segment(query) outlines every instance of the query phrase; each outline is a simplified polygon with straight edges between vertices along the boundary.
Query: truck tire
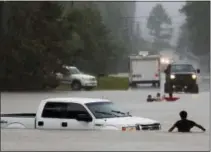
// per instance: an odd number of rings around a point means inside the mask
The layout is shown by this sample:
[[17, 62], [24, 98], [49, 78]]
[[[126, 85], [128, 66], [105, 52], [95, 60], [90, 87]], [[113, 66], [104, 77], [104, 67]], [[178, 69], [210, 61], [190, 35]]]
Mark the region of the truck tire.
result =
[[195, 84], [192, 89], [191, 92], [192, 93], [198, 94], [199, 92], [199, 88], [197, 84]]
[[158, 82], [157, 85], [157, 87], [160, 87], [160, 82]]
[[74, 80], [71, 85], [72, 90], [77, 91], [81, 90], [82, 89], [82, 85], [81, 85], [80, 81], [76, 80]]
[[152, 84], [152, 87], [156, 87], [156, 83], [154, 81]]

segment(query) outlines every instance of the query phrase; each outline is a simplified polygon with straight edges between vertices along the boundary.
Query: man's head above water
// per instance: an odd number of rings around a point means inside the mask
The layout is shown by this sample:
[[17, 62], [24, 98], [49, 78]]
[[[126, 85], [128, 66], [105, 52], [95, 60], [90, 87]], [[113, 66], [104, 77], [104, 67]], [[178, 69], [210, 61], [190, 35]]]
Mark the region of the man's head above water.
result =
[[179, 114], [181, 118], [182, 119], [186, 119], [187, 117], [187, 112], [183, 110], [183, 112], [182, 110]]

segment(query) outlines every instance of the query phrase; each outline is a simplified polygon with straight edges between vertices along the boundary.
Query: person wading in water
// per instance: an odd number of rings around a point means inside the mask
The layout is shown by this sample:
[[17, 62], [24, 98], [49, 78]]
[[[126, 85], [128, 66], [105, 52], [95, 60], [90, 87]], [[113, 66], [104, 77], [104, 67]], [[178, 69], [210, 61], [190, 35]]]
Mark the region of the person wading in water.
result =
[[169, 132], [172, 132], [176, 127], [178, 130], [178, 132], [190, 132], [190, 131], [193, 127], [197, 127], [203, 131], [206, 131], [206, 129], [200, 125], [191, 120], [189, 120], [187, 119], [187, 115], [188, 115], [186, 111], [181, 111], [179, 114], [181, 118], [181, 120], [177, 121], [169, 130]]

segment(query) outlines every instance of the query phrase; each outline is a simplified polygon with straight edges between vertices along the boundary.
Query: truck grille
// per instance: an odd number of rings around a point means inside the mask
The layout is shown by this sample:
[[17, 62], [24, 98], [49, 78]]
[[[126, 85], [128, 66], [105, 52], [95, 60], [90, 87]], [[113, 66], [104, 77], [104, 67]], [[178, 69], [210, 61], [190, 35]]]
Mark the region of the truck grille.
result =
[[183, 81], [192, 79], [191, 75], [192, 76], [191, 74], [176, 74], [176, 79], [179, 80]]
[[161, 125], [158, 123], [154, 123], [156, 124], [143, 125], [139, 125], [139, 129], [138, 127], [137, 130], [160, 130], [161, 129]]

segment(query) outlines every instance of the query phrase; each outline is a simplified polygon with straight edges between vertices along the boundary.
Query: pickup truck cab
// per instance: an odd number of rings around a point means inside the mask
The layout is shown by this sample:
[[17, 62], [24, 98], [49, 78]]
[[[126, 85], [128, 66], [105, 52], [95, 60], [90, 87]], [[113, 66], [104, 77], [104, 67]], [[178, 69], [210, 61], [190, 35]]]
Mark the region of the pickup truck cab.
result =
[[82, 72], [76, 67], [72, 66], [65, 66], [65, 67], [67, 70], [68, 71], [67, 74], [63, 75], [64, 74], [57, 74], [58, 78], [60, 79], [62, 83], [66, 84], [70, 84], [73, 91], [74, 90], [82, 90], [80, 89], [90, 90], [96, 87], [97, 87], [97, 80], [95, 76], [89, 75]]
[[16, 114], [1, 114], [1, 128], [16, 128], [39, 129], [48, 129], [71, 130], [124, 130], [128, 129], [139, 130], [160, 130], [161, 126], [159, 122], [151, 119], [133, 116], [132, 117], [129, 113], [125, 113], [118, 110], [112, 102], [106, 99], [86, 98], [52, 98], [41, 101], [36, 114], [31, 113], [31, 114], [24, 113]]

